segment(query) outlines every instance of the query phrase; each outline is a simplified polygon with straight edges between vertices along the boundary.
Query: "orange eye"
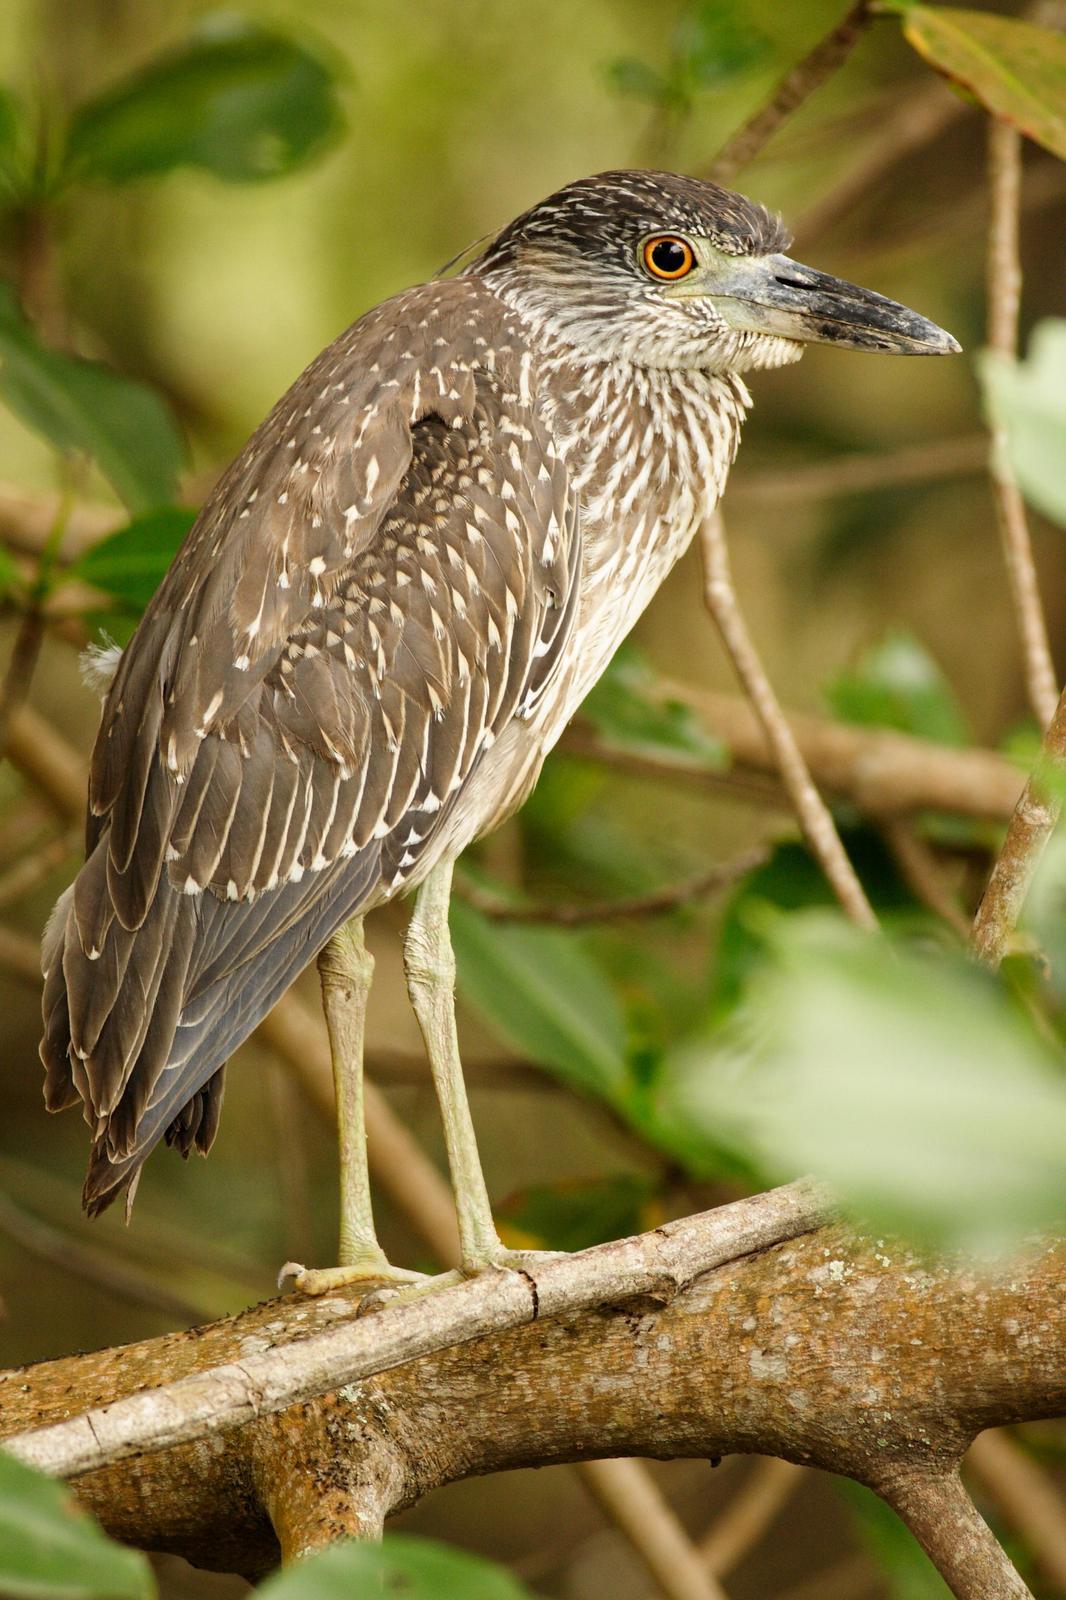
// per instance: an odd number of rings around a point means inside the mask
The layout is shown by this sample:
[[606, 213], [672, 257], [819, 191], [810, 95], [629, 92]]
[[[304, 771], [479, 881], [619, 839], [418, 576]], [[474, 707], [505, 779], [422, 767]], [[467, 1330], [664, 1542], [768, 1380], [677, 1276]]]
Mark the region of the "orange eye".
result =
[[670, 235], [659, 235], [646, 240], [642, 248], [643, 264], [651, 276], [662, 280], [673, 281], [685, 277], [695, 265], [695, 257], [691, 246], [682, 238]]

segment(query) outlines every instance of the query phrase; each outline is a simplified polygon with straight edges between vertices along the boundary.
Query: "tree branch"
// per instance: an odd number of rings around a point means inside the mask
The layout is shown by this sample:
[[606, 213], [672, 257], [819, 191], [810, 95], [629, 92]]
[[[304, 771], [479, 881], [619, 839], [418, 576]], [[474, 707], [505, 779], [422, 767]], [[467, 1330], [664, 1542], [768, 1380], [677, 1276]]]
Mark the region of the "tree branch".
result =
[[[203, 1395], [220, 1369], [257, 1383], [232, 1425], [146, 1456], [123, 1459], [78, 1481], [79, 1495], [115, 1535], [149, 1547], [194, 1555], [199, 1564], [256, 1574], [277, 1559], [276, 1528], [288, 1552], [336, 1528], [366, 1531], [435, 1487], [474, 1474], [617, 1454], [669, 1458], [759, 1452], [849, 1475], [878, 1489], [918, 1520], [906, 1479], [925, 1485], [950, 1475], [971, 1439], [985, 1427], [1060, 1413], [1066, 1406], [1066, 1247], [1040, 1248], [981, 1277], [968, 1263], [922, 1261], [895, 1247], [857, 1242], [842, 1228], [830, 1228], [729, 1261], [674, 1295], [682, 1236], [708, 1261], [724, 1224], [781, 1199], [768, 1196], [575, 1257], [584, 1310], [566, 1313], [556, 1298], [531, 1321], [528, 1285], [521, 1281], [524, 1323], [414, 1359], [266, 1417], [282, 1395], [273, 1380], [257, 1380], [281, 1358], [307, 1393], [337, 1380], [322, 1369], [322, 1349], [374, 1348], [380, 1361], [396, 1330], [485, 1291], [478, 1282], [364, 1318], [349, 1297], [274, 1301], [206, 1328], [0, 1375], [0, 1431], [9, 1436], [88, 1408], [150, 1404], [179, 1378]], [[969, 1600], [1010, 1592], [971, 1585], [955, 1589]], [[931, 1547], [950, 1582], [952, 1553]], [[640, 1272], [614, 1270], [637, 1250]]]
[[768, 860], [770, 852], [767, 846], [755, 846], [679, 883], [641, 894], [585, 903], [549, 902], [530, 906], [503, 900], [469, 879], [460, 882], [454, 891], [483, 915], [498, 921], [543, 923], [571, 927], [612, 920], [647, 916], [673, 910], [733, 885]]
[[658, 1228], [654, 1232], [548, 1260], [533, 1274], [508, 1270], [484, 1275], [323, 1332], [132, 1395], [71, 1419], [5, 1439], [7, 1449], [27, 1463], [55, 1476], [76, 1476], [137, 1455], [163, 1450], [190, 1440], [206, 1438], [431, 1353], [547, 1317], [564, 1316], [626, 1298], [670, 1299], [714, 1266], [817, 1226], [826, 1214], [826, 1199], [813, 1184], [799, 1183]]
[[701, 175], [723, 185], [731, 184], [738, 172], [752, 161], [790, 116], [843, 64], [872, 20], [869, 0], [858, 0], [832, 30], [820, 40], [780, 81], [765, 104], [733, 134]]
[[[1023, 655], [1025, 679], [1030, 704], [1042, 728], [1051, 722], [1059, 697], [1059, 686], [1051, 652], [1024, 503], [1007, 456], [1007, 427], [995, 421], [991, 427], [990, 473], [1004, 558]], [[1021, 134], [1013, 127], [991, 116], [988, 121], [989, 212], [987, 278], [988, 303], [987, 344], [990, 350], [1010, 360], [1016, 353], [1021, 287], [1021, 267], [1019, 251], [1019, 211], [1021, 184]]]
[[697, 1552], [669, 1504], [660, 1495], [654, 1483], [637, 1462], [627, 1459], [608, 1459], [584, 1463], [583, 1483], [595, 1500], [640, 1553], [661, 1594], [672, 1600], [727, 1600], [727, 1596]]
[[[1019, 799], [975, 917], [972, 939], [977, 956], [990, 967], [998, 966], [1007, 951], [1041, 856], [1058, 820], [1061, 808], [1058, 801], [1044, 791], [1039, 764]], [[1042, 741], [1043, 758], [1060, 766], [1066, 761], [1066, 694], [1065, 690]]]

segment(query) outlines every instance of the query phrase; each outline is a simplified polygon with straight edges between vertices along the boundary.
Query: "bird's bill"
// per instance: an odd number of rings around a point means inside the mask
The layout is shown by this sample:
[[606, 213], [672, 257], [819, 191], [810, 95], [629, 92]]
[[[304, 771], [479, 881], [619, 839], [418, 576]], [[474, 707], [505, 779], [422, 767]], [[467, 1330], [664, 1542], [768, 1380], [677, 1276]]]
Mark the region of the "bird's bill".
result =
[[812, 269], [783, 254], [755, 257], [724, 257], [718, 252], [712, 264], [697, 267], [673, 293], [706, 294], [732, 329], [783, 337], [801, 343], [828, 343], [847, 348], [911, 355], [939, 355], [959, 352], [961, 347], [951, 334], [910, 309], [875, 292]]

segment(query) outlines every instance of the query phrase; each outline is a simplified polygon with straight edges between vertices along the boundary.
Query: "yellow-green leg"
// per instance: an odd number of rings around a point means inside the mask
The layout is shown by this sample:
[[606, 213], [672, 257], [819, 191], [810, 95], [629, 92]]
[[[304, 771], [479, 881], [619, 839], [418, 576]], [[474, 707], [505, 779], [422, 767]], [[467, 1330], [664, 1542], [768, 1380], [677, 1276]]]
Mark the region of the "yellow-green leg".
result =
[[440, 1107], [457, 1214], [463, 1272], [470, 1274], [491, 1266], [530, 1267], [541, 1253], [513, 1251], [502, 1245], [495, 1227], [479, 1155], [462, 1072], [455, 1016], [455, 961], [448, 923], [452, 862], [438, 864], [420, 887], [408, 930], [404, 952], [408, 991], [423, 1035]]
[[333, 936], [317, 958], [330, 1048], [336, 1099], [340, 1178], [340, 1234], [337, 1267], [310, 1270], [296, 1263], [285, 1263], [281, 1277], [293, 1277], [296, 1289], [315, 1295], [359, 1282], [369, 1286], [410, 1284], [424, 1282], [423, 1275], [392, 1266], [379, 1245], [374, 1226], [367, 1157], [363, 1085], [363, 1062], [367, 1005], [375, 963], [365, 944], [362, 918], [353, 919]]

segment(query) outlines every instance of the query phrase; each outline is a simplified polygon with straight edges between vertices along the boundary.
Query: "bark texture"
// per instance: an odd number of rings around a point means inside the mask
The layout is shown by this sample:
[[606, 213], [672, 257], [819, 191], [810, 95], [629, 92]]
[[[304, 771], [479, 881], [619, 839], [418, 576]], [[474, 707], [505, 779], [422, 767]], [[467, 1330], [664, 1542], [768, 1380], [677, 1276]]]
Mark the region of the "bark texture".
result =
[[[1066, 1412], [1066, 1245], [1047, 1245], [986, 1274], [967, 1264], [922, 1262], [894, 1245], [858, 1240], [836, 1225], [727, 1263], [672, 1297], [635, 1298], [480, 1336], [219, 1433], [90, 1472], [77, 1481], [78, 1494], [113, 1534], [148, 1548], [178, 1552], [199, 1565], [257, 1576], [277, 1561], [347, 1533], [375, 1533], [388, 1516], [439, 1486], [474, 1474], [615, 1455], [669, 1458], [755, 1451], [844, 1473], [882, 1492], [933, 1546], [939, 1505], [967, 1524], [976, 1562], [995, 1560], [952, 1486], [960, 1457], [974, 1436], [986, 1427]], [[127, 1347], [67, 1358], [0, 1375], [0, 1432], [5, 1438], [153, 1386], [236, 1361], [348, 1322], [356, 1302], [337, 1295], [318, 1301], [275, 1300], [218, 1323]], [[1015, 1594], [1001, 1572], [986, 1594]], [[976, 1593], [962, 1573], [957, 1593]]]

